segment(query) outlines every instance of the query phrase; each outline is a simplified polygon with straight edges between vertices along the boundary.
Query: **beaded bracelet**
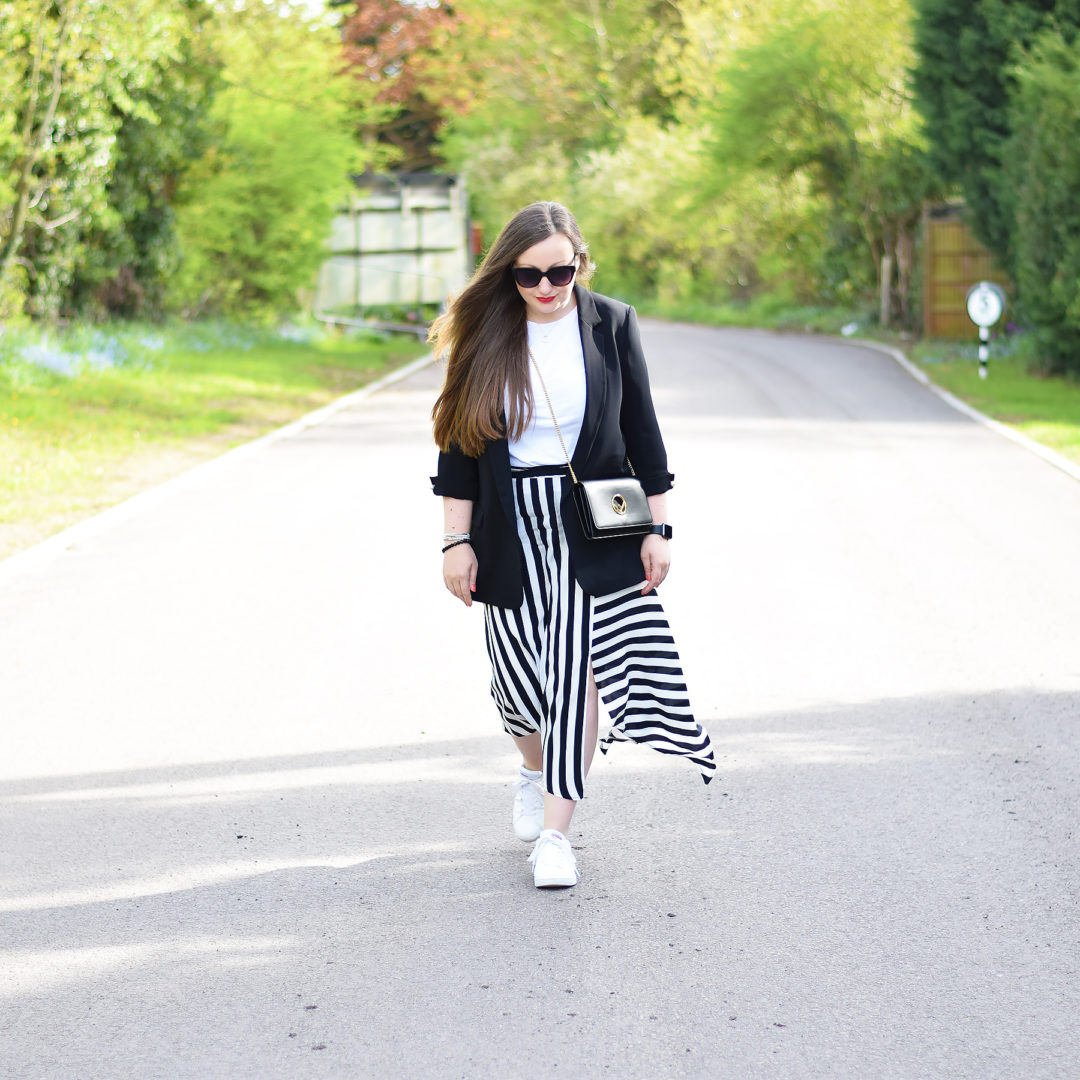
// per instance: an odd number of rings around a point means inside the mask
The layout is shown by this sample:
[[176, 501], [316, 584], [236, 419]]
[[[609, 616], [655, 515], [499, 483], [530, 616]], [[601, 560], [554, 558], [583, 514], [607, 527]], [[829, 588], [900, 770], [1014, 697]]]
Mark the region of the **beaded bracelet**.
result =
[[463, 544], [470, 543], [468, 538], [456, 540], [448, 544], [441, 549], [444, 554], [452, 548]]

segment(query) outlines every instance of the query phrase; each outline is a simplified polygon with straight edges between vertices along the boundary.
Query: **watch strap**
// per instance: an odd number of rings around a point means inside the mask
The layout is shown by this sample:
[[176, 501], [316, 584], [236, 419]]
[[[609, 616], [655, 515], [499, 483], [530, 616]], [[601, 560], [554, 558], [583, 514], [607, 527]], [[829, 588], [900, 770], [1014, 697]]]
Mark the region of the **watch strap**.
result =
[[669, 524], [663, 523], [665, 524], [653, 524], [650, 529], [651, 534], [659, 535], [666, 539], [671, 539], [673, 534], [672, 528]]

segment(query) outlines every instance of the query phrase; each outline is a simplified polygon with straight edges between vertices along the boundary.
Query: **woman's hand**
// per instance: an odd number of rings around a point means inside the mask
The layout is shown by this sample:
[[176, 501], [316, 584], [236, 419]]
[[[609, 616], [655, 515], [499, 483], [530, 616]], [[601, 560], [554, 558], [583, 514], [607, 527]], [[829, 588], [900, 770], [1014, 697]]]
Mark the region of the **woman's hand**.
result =
[[657, 534], [649, 534], [644, 537], [641, 548], [641, 557], [647, 581], [645, 586], [642, 590], [642, 596], [661, 584], [667, 576], [670, 564], [670, 548], [668, 540]]
[[471, 543], [462, 543], [454, 546], [444, 554], [443, 570], [444, 582], [448, 590], [468, 607], [472, 606], [472, 594], [475, 590], [477, 568], [478, 564]]

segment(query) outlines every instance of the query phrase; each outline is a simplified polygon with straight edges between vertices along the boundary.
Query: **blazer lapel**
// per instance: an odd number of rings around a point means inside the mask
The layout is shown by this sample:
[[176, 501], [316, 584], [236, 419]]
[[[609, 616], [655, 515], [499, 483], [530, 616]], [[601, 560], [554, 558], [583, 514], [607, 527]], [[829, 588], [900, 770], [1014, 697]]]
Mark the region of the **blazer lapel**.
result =
[[582, 426], [574, 453], [571, 459], [576, 471], [582, 470], [588, 460], [600, 428], [605, 406], [606, 391], [604, 338], [600, 324], [601, 320], [591, 294], [580, 285], [575, 285], [575, 295], [579, 312], [579, 322], [586, 373], [586, 408]]

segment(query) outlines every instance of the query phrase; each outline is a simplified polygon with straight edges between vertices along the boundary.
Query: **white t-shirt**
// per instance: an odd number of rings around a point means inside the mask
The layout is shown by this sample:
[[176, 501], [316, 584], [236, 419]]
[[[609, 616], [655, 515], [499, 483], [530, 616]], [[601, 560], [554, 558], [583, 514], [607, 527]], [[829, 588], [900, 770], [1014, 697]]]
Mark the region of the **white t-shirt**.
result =
[[579, 313], [576, 307], [557, 321], [546, 323], [527, 322], [529, 347], [536, 361], [529, 366], [534, 404], [532, 421], [519, 440], [509, 440], [510, 465], [514, 467], [529, 467], [565, 464], [566, 461], [536, 369], [539, 364], [569, 456], [573, 455], [583, 422], [586, 402], [585, 364], [579, 328]]

